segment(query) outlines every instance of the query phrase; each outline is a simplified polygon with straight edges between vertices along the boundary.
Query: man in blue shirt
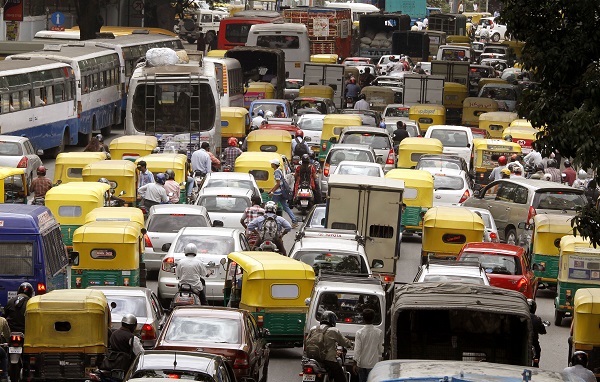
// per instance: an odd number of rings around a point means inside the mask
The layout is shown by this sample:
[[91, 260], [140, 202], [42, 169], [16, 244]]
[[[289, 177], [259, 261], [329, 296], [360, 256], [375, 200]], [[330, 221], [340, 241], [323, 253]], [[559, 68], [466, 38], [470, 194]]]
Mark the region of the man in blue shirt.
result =
[[[292, 227], [289, 222], [282, 217], [276, 215], [277, 207], [276, 202], [270, 201], [265, 204], [265, 214], [251, 221], [247, 228], [248, 232], [258, 233], [258, 238], [255, 246], [258, 247], [266, 240], [272, 241], [277, 247], [279, 253], [285, 256], [287, 256], [282, 237], [290, 231]], [[262, 233], [265, 222], [268, 218], [276, 219], [275, 220], [277, 227], [277, 232], [271, 237], [263, 237]]]
[[203, 142], [200, 149], [194, 152], [191, 157], [191, 163], [194, 173], [199, 172], [203, 176], [211, 172], [211, 160], [210, 156], [207, 151], [209, 150], [209, 146], [208, 142]]
[[274, 170], [274, 178], [276, 182], [272, 189], [268, 192], [273, 202], [281, 204], [283, 209], [289, 216], [292, 221], [292, 227], [295, 228], [298, 226], [297, 220], [291, 209], [288, 204], [286, 199], [282, 196], [281, 184], [284, 178], [283, 172], [280, 168], [280, 161], [277, 159], [273, 159], [271, 162], [271, 166]]
[[139, 188], [150, 183], [154, 183], [154, 178], [153, 173], [149, 170], [146, 168], [147, 164], [145, 161], [141, 161], [137, 163], [137, 168], [139, 172], [138, 187]]

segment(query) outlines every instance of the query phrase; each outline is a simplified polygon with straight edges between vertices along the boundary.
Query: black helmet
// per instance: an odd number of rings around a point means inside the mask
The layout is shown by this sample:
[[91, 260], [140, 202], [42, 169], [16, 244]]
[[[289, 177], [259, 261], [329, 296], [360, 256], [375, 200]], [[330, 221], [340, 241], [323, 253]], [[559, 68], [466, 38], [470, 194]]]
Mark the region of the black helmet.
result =
[[19, 286], [17, 294], [24, 294], [28, 296], [28, 297], [32, 297], [33, 295], [33, 289], [32, 285], [28, 282], [24, 282]]
[[303, 164], [309, 164], [310, 162], [310, 158], [309, 154], [306, 154], [306, 153], [302, 155], [301, 160]]
[[530, 313], [535, 314], [535, 313], [537, 309], [537, 304], [535, 300], [533, 299], [527, 299], [527, 301], [529, 305], [530, 309]]
[[358, 99], [362, 100], [366, 99], [366, 95], [362, 93], [360, 95], [359, 93]]
[[175, 178], [175, 172], [171, 169], [169, 169], [165, 171], [165, 173], [167, 180], [174, 180]]
[[586, 352], [582, 351], [575, 351], [571, 357], [571, 366], [580, 365], [584, 366], [582, 367], [587, 367], [588, 361], [588, 356]]
[[336, 314], [333, 312], [328, 310], [328, 311], [323, 312], [322, 316], [321, 317], [320, 324], [325, 324], [334, 327], [336, 326], [337, 318]]
[[552, 159], [549, 159], [547, 162], [547, 167], [550, 168], [555, 168], [557, 167], [557, 163], [556, 160]]
[[161, 173], [158, 173], [156, 176], [156, 183], [163, 185], [165, 184], [167, 178], [165, 174]]
[[571, 163], [568, 159], [564, 161], [564, 167], [571, 167]]
[[538, 171], [542, 171], [542, 172], [544, 171], [544, 167], [542, 163], [539, 163], [535, 165], [535, 170]]

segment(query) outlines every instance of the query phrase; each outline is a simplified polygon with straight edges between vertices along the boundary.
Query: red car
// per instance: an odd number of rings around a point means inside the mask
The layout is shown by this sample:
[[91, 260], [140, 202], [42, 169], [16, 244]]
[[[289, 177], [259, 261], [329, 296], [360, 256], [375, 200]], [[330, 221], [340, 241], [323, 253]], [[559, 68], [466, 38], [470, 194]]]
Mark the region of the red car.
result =
[[483, 242], [465, 243], [458, 256], [457, 261], [478, 261], [486, 272], [491, 285], [500, 288], [518, 291], [524, 294], [526, 298], [534, 298], [537, 290], [538, 282], [522, 247], [507, 244]]
[[229, 364], [233, 367], [237, 380], [244, 378], [252, 378], [256, 381], [263, 381], [267, 379], [269, 358], [269, 352], [264, 331], [260, 329], [255, 319], [248, 311], [228, 308], [191, 306], [193, 307], [176, 307], [168, 319], [156, 343], [155, 350], [167, 350], [198, 351], [223, 356]]
[[260, 129], [280, 130], [284, 130], [289, 132], [293, 140], [295, 137], [299, 129], [294, 125], [288, 124], [267, 124], [260, 125]]

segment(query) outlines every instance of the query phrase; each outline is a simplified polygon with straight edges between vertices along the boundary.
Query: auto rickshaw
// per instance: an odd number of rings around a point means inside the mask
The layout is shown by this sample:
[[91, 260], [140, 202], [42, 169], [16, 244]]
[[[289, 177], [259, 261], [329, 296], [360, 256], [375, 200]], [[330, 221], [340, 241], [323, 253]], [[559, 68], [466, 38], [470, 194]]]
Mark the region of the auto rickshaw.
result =
[[410, 137], [402, 140], [398, 149], [398, 155], [397, 168], [410, 169], [414, 169], [421, 156], [427, 154], [443, 154], [443, 146], [440, 140], [435, 138], [428, 138]]
[[600, 378], [600, 336], [598, 332], [600, 325], [600, 289], [594, 288], [581, 288], [575, 293], [573, 318], [572, 327], [572, 341], [569, 345], [569, 351], [568, 358], [570, 361], [572, 354], [576, 351], [585, 351], [588, 356], [588, 363], [587, 368], [594, 372], [596, 378]]
[[454, 260], [457, 256], [465, 243], [474, 242], [482, 242], [485, 228], [485, 225], [480, 215], [464, 207], [454, 207], [438, 206], [430, 209], [426, 212], [423, 218], [422, 249], [421, 264], [427, 263], [429, 258], [433, 258]]
[[513, 40], [505, 40], [500, 44], [509, 46], [512, 50], [515, 56], [516, 61], [520, 61], [522, 55], [522, 51], [525, 45], [525, 42]]
[[222, 147], [227, 147], [227, 141], [230, 137], [234, 137], [241, 141], [243, 140], [249, 131], [251, 120], [248, 110], [242, 107], [221, 107], [221, 127]]
[[572, 216], [557, 214], [540, 214], [533, 217], [532, 240], [530, 251], [531, 255], [531, 264], [537, 265], [534, 269], [535, 276], [538, 277], [538, 285], [545, 287], [555, 287], [557, 282], [559, 263], [559, 250], [561, 238], [564, 236], [573, 235], [573, 229], [571, 225]]
[[134, 206], [137, 199], [137, 172], [136, 165], [131, 160], [112, 160], [108, 161], [101, 161], [89, 164], [83, 168], [82, 173], [84, 182], [96, 182], [101, 178], [105, 178], [109, 180], [112, 193], [125, 201], [129, 205]]
[[23, 380], [46, 380], [50, 381], [67, 380], [85, 380], [91, 371], [100, 367], [108, 347], [108, 338], [111, 321], [110, 309], [105, 296], [101, 291], [88, 289], [84, 290], [63, 289], [32, 297], [28, 302], [25, 314], [25, 324], [27, 328], [35, 328], [35, 330], [27, 330], [23, 347]]
[[292, 150], [292, 138], [289, 132], [284, 130], [262, 129], [250, 132], [246, 140], [248, 149], [248, 152], [268, 152], [277, 153], [281, 155], [285, 155], [287, 158], [291, 158]]
[[175, 181], [180, 184], [180, 188], [181, 190], [179, 203], [184, 204], [187, 202], [186, 186], [189, 174], [191, 173], [191, 166], [187, 160], [187, 155], [183, 154], [167, 153], [162, 153], [158, 154], [152, 154], [136, 159], [136, 166], [141, 160], [146, 161], [147, 167], [153, 174], [162, 173], [169, 169], [173, 170], [175, 173]]
[[443, 105], [421, 104], [411, 106], [409, 110], [409, 119], [413, 120], [418, 122], [422, 132], [425, 133], [430, 126], [435, 125], [442, 125], [446, 124], [446, 109]]
[[265, 82], [250, 82], [246, 88], [245, 86], [244, 101], [244, 108], [249, 109], [252, 102], [257, 100], [264, 99], [271, 99], [275, 98], [275, 87], [271, 83]]
[[27, 198], [29, 191], [27, 185], [27, 180], [24, 168], [20, 168], [0, 167], [0, 195], [2, 203], [21, 204], [27, 204]]
[[310, 297], [314, 285], [315, 277], [313, 268], [308, 264], [271, 252], [249, 252], [233, 252], [228, 255], [226, 278], [224, 287], [225, 305], [250, 311], [254, 316], [259, 324], [269, 331], [268, 341], [275, 346], [293, 347], [302, 346], [303, 342], [305, 320], [308, 309], [305, 300]]
[[453, 82], [444, 82], [444, 100], [443, 104], [446, 109], [446, 123], [451, 124], [459, 125], [462, 119], [463, 103], [469, 94], [468, 87], [462, 84]]
[[210, 57], [223, 58], [225, 57], [225, 52], [226, 54], [227, 50], [220, 50], [214, 49], [216, 50], [211, 50], [206, 53], [206, 57]]
[[83, 182], [82, 173], [82, 169], [88, 164], [108, 159], [106, 153], [102, 152], [70, 152], [68, 153], [62, 153], [57, 156], [55, 166], [54, 183], [56, 183], [60, 180], [62, 184], [73, 182]]
[[397, 99], [396, 98], [396, 94], [393, 89], [389, 87], [375, 86], [367, 86], [361, 89], [361, 94], [365, 95], [366, 100], [370, 105], [369, 109], [381, 112], [390, 104], [399, 103], [402, 101]]
[[72, 254], [71, 289], [80, 289], [95, 285], [116, 286], [145, 286], [145, 277], [140, 277], [140, 265], [143, 249], [141, 228], [137, 222], [127, 221], [94, 221], [86, 224], [78, 228], [73, 235], [73, 250]]
[[334, 95], [334, 90], [331, 86], [325, 85], [304, 85], [299, 89], [299, 93], [298, 97], [320, 97], [324, 98], [333, 99]]
[[83, 181], [85, 182], [73, 182], [57, 186], [52, 188], [46, 193], [45, 200], [45, 204], [50, 210], [60, 224], [63, 242], [67, 246], [68, 250], [72, 250], [73, 235], [76, 229], [84, 224], [86, 215], [96, 208], [103, 207], [106, 205], [109, 189], [109, 185], [97, 182]]
[[509, 158], [514, 154], [521, 154], [521, 147], [517, 143], [494, 139], [473, 139], [473, 163], [472, 167], [475, 171], [475, 184], [485, 185], [488, 184], [489, 176], [494, 168], [498, 166], [498, 157], [503, 156]]
[[529, 154], [533, 149], [533, 144], [536, 140], [537, 134], [539, 130], [532, 127], [520, 126], [519, 125], [513, 126], [512, 123], [509, 127], [505, 128], [502, 133], [502, 137], [505, 138], [509, 135], [511, 137], [513, 142], [517, 143], [521, 146], [523, 154]]
[[128, 221], [136, 223], [140, 226], [140, 229], [144, 228], [145, 224], [143, 213], [141, 209], [134, 207], [101, 207], [91, 210], [85, 217], [84, 224], [85, 224], [97, 221]]
[[554, 325], [561, 326], [563, 317], [573, 315], [574, 296], [578, 289], [583, 288], [600, 288], [600, 248], [594, 248], [590, 241], [581, 237], [569, 235], [562, 237], [560, 244], [559, 267], [557, 281], [557, 292], [554, 303], [555, 310]]
[[497, 111], [499, 107], [497, 101], [490, 98], [480, 97], [467, 97], [463, 102], [462, 122], [461, 125], [471, 127], [479, 127], [479, 116], [484, 113]]
[[338, 62], [338, 58], [339, 58], [337, 54], [314, 54], [310, 56], [310, 62], [317, 63], [333, 64], [337, 64]]
[[350, 126], [362, 126], [362, 119], [359, 115], [345, 114], [329, 114], [324, 117], [321, 138], [321, 145], [319, 155], [319, 161], [324, 162], [330, 147], [334, 143], [339, 139], [339, 136], [343, 128]]
[[158, 145], [158, 141], [155, 136], [139, 135], [129, 135], [116, 138], [111, 141], [109, 148], [111, 155], [111, 159], [116, 160], [128, 160], [134, 162], [139, 157], [151, 154]]
[[278, 159], [283, 164], [281, 168], [285, 175], [287, 171], [284, 167], [282, 158], [280, 154], [273, 152], [245, 152], [236, 158], [234, 170], [236, 172], [252, 174], [258, 186], [262, 191], [262, 197], [264, 202], [271, 200], [267, 192], [272, 189], [275, 184], [274, 174], [274, 170], [271, 166], [270, 160]]
[[488, 112], [480, 114], [479, 119], [479, 128], [487, 130], [493, 139], [503, 139], [504, 137], [503, 130], [509, 126], [511, 122], [518, 118], [518, 114], [511, 112], [506, 112], [496, 111], [494, 112]]
[[430, 172], [422, 170], [392, 169], [384, 177], [389, 178], [403, 180], [405, 185], [404, 188], [403, 201], [406, 206], [402, 213], [401, 224], [403, 233], [415, 233], [422, 234], [423, 217], [429, 208], [433, 208], [433, 198], [434, 182], [433, 177]]

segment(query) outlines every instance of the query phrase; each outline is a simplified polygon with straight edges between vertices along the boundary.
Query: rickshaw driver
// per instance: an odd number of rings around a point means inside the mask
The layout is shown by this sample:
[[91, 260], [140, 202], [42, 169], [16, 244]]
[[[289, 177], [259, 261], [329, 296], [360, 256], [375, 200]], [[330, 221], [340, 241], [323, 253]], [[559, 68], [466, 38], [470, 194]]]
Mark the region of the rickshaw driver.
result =
[[[105, 206], [113, 206], [112, 201], [115, 201], [118, 206], [123, 206], [127, 203], [124, 200], [114, 195], [114, 190], [109, 189], [105, 194]], [[111, 186], [110, 182], [108, 179], [104, 178], [100, 178], [97, 182], [102, 183], [109, 185], [109, 187]]]
[[185, 283], [189, 284], [195, 294], [199, 296], [202, 305], [208, 305], [204, 288], [204, 282], [203, 278], [213, 273], [208, 271], [201, 260], [196, 257], [197, 253], [197, 246], [193, 243], [188, 243], [184, 249], [185, 257], [179, 261], [175, 269], [177, 280], [178, 278], [180, 284]]
[[111, 333], [109, 340], [109, 344], [107, 356], [104, 359], [100, 368], [102, 370], [120, 370], [127, 371], [133, 362], [137, 355], [143, 352], [143, 347], [140, 338], [133, 334], [137, 326], [137, 319], [135, 315], [131, 314], [125, 314], [121, 321], [121, 327]]
[[31, 188], [30, 192], [34, 194], [34, 198], [42, 198], [46, 196], [47, 191], [51, 189], [53, 185], [51, 180], [45, 176], [47, 171], [44, 166], [39, 166], [36, 170], [38, 177], [31, 182]]
[[180, 193], [181, 191], [179, 183], [175, 181], [175, 172], [171, 169], [165, 170], [166, 181], [164, 187], [166, 193], [169, 199], [169, 203], [174, 204], [178, 204], [180, 200]]
[[15, 332], [20, 332], [25, 333], [25, 314], [27, 302], [33, 295], [33, 288], [31, 284], [27, 282], [23, 282], [18, 288], [17, 295], [9, 300], [6, 305], [4, 311], [4, 316], [6, 319], [10, 328]]
[[[268, 240], [274, 243], [277, 247], [280, 254], [287, 256], [287, 255], [282, 238], [286, 234], [291, 231], [292, 227], [288, 221], [282, 217], [276, 215], [277, 209], [277, 203], [270, 201], [265, 204], [265, 214], [251, 221], [246, 229], [250, 232], [254, 232], [258, 234], [258, 239], [255, 245], [256, 247], [260, 246], [263, 242]], [[269, 224], [274, 221], [277, 227], [269, 227]]]

